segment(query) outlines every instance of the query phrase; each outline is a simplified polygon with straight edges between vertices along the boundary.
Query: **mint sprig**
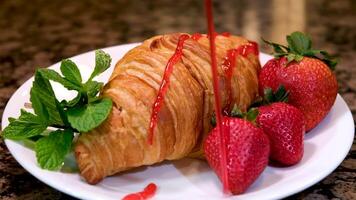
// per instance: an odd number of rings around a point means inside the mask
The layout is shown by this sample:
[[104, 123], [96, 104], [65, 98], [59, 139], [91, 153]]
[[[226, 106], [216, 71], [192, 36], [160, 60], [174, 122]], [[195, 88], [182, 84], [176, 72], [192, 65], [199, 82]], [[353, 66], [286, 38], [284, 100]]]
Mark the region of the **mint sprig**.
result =
[[33, 109], [35, 113], [38, 117], [42, 118], [42, 121], [47, 123], [48, 124], [64, 125], [63, 119], [58, 111], [60, 109], [58, 100], [56, 98], [53, 90], [48, 79], [44, 78], [40, 72], [36, 71], [35, 75], [35, 79], [32, 86], [30, 93], [30, 100], [32, 104]]
[[[3, 138], [15, 140], [26, 140], [28, 139], [35, 140], [35, 150], [38, 163], [43, 169], [54, 170], [59, 169], [62, 165], [65, 157], [71, 150], [73, 140], [75, 133], [80, 133], [87, 132], [99, 126], [108, 117], [112, 107], [112, 103], [111, 99], [102, 97], [98, 95], [104, 84], [96, 81], [92, 79], [102, 73], [110, 67], [111, 60], [110, 56], [101, 50], [95, 51], [95, 67], [89, 79], [84, 84], [79, 70], [76, 64], [68, 59], [62, 60], [60, 67], [61, 74], [51, 69], [37, 69], [30, 93], [30, 99], [34, 113], [35, 114], [22, 110], [19, 118], [9, 118], [10, 124], [6, 127], [2, 133]], [[69, 90], [77, 91], [77, 96], [69, 101], [65, 100], [59, 102], [56, 98], [50, 80], [59, 83]]]
[[33, 136], [39, 135], [44, 131], [46, 130], [48, 125], [46, 121], [45, 121], [40, 117], [24, 110], [22, 108], [20, 117], [16, 119], [12, 118], [10, 120], [10, 125], [5, 128], [2, 133], [2, 136], [5, 138], [15, 140], [20, 140], [32, 137]]
[[112, 106], [112, 102], [111, 99], [105, 98], [102, 99], [85, 105], [78, 105], [72, 108], [68, 109], [67, 113], [68, 119], [72, 127], [76, 129], [81, 132], [86, 132], [98, 126], [106, 119], [110, 112]]
[[80, 85], [81, 85], [82, 81], [82, 78], [79, 70], [75, 63], [68, 59], [66, 59], [62, 61], [60, 67], [61, 72], [65, 78], [66, 79], [70, 81], [75, 84]]
[[55, 170], [59, 169], [62, 165], [64, 161], [65, 156], [70, 152], [72, 146], [72, 142], [74, 134], [70, 129], [66, 129], [64, 130], [58, 130], [51, 132], [47, 137], [43, 137], [36, 141], [35, 146], [36, 155], [37, 161], [42, 168], [50, 170]]
[[337, 64], [336, 58], [328, 53], [328, 52], [321, 50], [312, 49], [312, 43], [311, 38], [307, 35], [301, 32], [296, 31], [291, 34], [286, 36], [286, 41], [287, 39], [288, 46], [286, 46], [275, 43], [262, 39], [265, 43], [273, 47], [274, 51], [273, 55], [277, 58], [284, 57], [284, 55], [287, 59], [288, 63], [293, 61], [300, 62], [304, 56], [316, 58], [321, 60], [328, 65], [330, 69], [334, 70]]

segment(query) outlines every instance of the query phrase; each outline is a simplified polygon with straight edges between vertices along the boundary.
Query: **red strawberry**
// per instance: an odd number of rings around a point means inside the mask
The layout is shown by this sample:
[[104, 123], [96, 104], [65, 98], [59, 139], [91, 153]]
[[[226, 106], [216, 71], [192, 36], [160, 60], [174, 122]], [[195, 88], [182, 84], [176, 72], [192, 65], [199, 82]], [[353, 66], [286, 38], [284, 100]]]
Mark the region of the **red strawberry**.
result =
[[[267, 166], [270, 148], [268, 138], [261, 129], [254, 126], [251, 122], [237, 118], [224, 117], [223, 122], [229, 126], [230, 130], [228, 136], [227, 134], [225, 140], [227, 143], [227, 166], [222, 166], [227, 168], [229, 190], [234, 194], [239, 194], [243, 192], [255, 181], [265, 168]], [[219, 177], [221, 177], [221, 170], [220, 159], [221, 157], [219, 148], [220, 146], [220, 135], [216, 127], [211, 132], [206, 139], [204, 143], [204, 150], [208, 164], [212, 167]]]
[[[271, 88], [275, 91], [281, 84], [289, 91], [289, 103], [293, 105], [302, 111], [305, 117], [306, 129], [308, 131], [315, 127], [327, 114], [331, 108], [336, 98], [337, 92], [337, 82], [335, 76], [331, 70], [336, 64], [325, 51], [315, 50], [311, 49], [311, 41], [309, 37], [299, 32], [295, 32], [288, 36], [287, 35], [288, 47], [268, 42], [267, 43], [273, 46], [276, 52], [275, 56], [278, 57], [267, 62], [260, 72], [259, 77], [260, 95], [267, 88]], [[317, 55], [322, 55], [324, 58], [318, 58]]]
[[301, 159], [303, 155], [303, 140], [305, 131], [304, 118], [302, 112], [293, 106], [287, 104], [282, 102], [278, 102], [270, 105], [262, 106], [258, 108], [259, 112], [256, 121], [265, 134], [267, 134], [270, 140], [271, 149], [270, 158], [282, 164], [287, 165], [292, 165], [298, 163]]

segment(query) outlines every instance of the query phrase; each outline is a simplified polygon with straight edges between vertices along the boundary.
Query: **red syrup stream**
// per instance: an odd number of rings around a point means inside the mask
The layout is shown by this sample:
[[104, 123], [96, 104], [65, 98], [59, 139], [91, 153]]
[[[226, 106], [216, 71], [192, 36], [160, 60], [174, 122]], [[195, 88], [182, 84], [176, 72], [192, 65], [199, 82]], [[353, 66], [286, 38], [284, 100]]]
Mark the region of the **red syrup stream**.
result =
[[258, 46], [256, 42], [249, 41], [249, 43], [238, 47], [235, 49], [231, 49], [227, 51], [227, 55], [224, 60], [223, 63], [223, 69], [225, 74], [226, 80], [226, 89], [228, 98], [227, 103], [224, 109], [224, 114], [228, 114], [232, 101], [232, 84], [231, 82], [233, 74], [233, 70], [236, 65], [236, 57], [240, 55], [241, 56], [246, 57], [250, 54], [253, 54], [257, 56], [259, 53]]
[[217, 125], [219, 131], [220, 137], [220, 146], [221, 164], [220, 162], [221, 169], [220, 173], [223, 185], [223, 190], [225, 194], [229, 193], [228, 177], [227, 168], [227, 160], [226, 162], [227, 148], [225, 138], [229, 131], [229, 127], [223, 123], [222, 118], [219, 88], [218, 72], [217, 65], [216, 55], [215, 38], [216, 34], [215, 33], [213, 19], [212, 8], [212, 4], [211, 0], [205, 0], [206, 18], [207, 16], [208, 33], [210, 44], [210, 49], [211, 63], [213, 79], [214, 92], [215, 104], [215, 110]]
[[[226, 32], [219, 34], [214, 31], [211, 0], [205, 0], [208, 28], [208, 34], [207, 36], [209, 40], [211, 49], [211, 57], [213, 80], [215, 104], [215, 111], [221, 111], [216, 113], [217, 125], [221, 138], [220, 145], [220, 151], [222, 156], [221, 163], [222, 168], [220, 173], [223, 183], [224, 193], [229, 193], [228, 181], [226, 165], [226, 143], [224, 135], [226, 135], [229, 131], [229, 127], [222, 122], [221, 104], [220, 99], [218, 75], [216, 56], [215, 37], [218, 35], [229, 37], [230, 33]], [[179, 37], [178, 43], [175, 52], [169, 60], [166, 66], [157, 96], [153, 105], [152, 112], [150, 120], [148, 136], [148, 143], [152, 145], [153, 141], [154, 131], [158, 121], [158, 115], [163, 103], [164, 97], [168, 89], [170, 81], [169, 79], [171, 74], [172, 74], [174, 65], [180, 60], [183, 54], [183, 46], [185, 41], [190, 38], [194, 40], [199, 40], [203, 35], [199, 33], [196, 33], [191, 36], [184, 34]], [[229, 106], [232, 100], [231, 83], [233, 68], [235, 65], [236, 56], [239, 55], [246, 56], [251, 53], [258, 55], [258, 51], [257, 44], [253, 42], [250, 42], [246, 45], [241, 46], [236, 49], [232, 49], [227, 52], [227, 56], [223, 64], [223, 68], [228, 82], [226, 90], [227, 89], [229, 96]], [[128, 195], [126, 200], [134, 200], [139, 197], [141, 193], [133, 193], [135, 194]]]
[[135, 193], [133, 193], [129, 194], [122, 198], [122, 200], [145, 200], [150, 198], [153, 197], [157, 189], [157, 187], [154, 183], [150, 183], [145, 187], [143, 191]]

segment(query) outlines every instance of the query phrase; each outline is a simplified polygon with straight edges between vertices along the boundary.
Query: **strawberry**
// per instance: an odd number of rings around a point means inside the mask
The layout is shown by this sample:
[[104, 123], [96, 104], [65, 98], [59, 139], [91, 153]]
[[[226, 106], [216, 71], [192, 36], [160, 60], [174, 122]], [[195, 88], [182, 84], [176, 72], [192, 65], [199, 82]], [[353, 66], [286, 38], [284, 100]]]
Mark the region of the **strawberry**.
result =
[[229, 190], [234, 194], [239, 194], [243, 192], [254, 182], [267, 166], [270, 148], [268, 138], [261, 129], [256, 127], [250, 122], [243, 119], [227, 117], [223, 117], [223, 121], [229, 130], [225, 138], [227, 149], [227, 153], [226, 158], [227, 162], [227, 166], [220, 166], [221, 153], [220, 155], [220, 135], [216, 127], [213, 129], [204, 142], [204, 151], [209, 164], [219, 177], [221, 180], [221, 171], [222, 167], [226, 167], [227, 169]]
[[298, 163], [301, 159], [303, 155], [303, 140], [305, 131], [304, 118], [302, 112], [293, 106], [283, 102], [278, 102], [268, 105], [259, 107], [258, 109], [259, 113], [257, 117], [256, 121], [259, 126], [268, 136], [270, 140], [271, 149], [270, 156], [271, 160], [277, 161], [281, 164], [286, 165], [292, 165]]
[[336, 98], [337, 92], [337, 83], [336, 78], [331, 70], [335, 67], [336, 63], [327, 52], [318, 50], [311, 49], [311, 41], [309, 37], [299, 32], [295, 32], [287, 37], [288, 46], [281, 45], [265, 41], [266, 42], [274, 47], [275, 52], [275, 58], [267, 62], [261, 70], [259, 76], [260, 95], [267, 88], [271, 88], [274, 92], [282, 84], [289, 92], [289, 103], [301, 110], [305, 118], [306, 130], [308, 131], [315, 127], [327, 114], [330, 110]]

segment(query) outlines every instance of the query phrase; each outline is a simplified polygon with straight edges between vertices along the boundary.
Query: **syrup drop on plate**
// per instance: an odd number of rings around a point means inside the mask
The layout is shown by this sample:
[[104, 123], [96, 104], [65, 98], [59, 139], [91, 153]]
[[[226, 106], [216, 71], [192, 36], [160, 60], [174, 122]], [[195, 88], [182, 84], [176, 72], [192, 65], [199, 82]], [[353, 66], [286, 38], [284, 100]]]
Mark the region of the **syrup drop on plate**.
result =
[[122, 200], [146, 200], [153, 197], [156, 192], [157, 188], [156, 184], [152, 183], [150, 183], [145, 187], [143, 191], [135, 193], [133, 193], [129, 194], [122, 198]]

